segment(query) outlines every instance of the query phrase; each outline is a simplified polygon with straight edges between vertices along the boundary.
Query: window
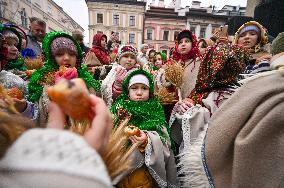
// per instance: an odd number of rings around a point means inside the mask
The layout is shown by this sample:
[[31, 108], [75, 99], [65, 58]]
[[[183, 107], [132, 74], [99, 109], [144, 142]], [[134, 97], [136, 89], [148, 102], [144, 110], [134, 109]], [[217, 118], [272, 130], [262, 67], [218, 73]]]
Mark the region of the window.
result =
[[119, 15], [113, 15], [113, 25], [119, 25]]
[[195, 27], [191, 27], [190, 31], [194, 34], [195, 34]]
[[205, 34], [206, 30], [205, 28], [201, 28], [200, 32], [200, 36], [201, 38], [205, 38]]
[[40, 8], [41, 8], [41, 0], [33, 0], [34, 3]]
[[174, 31], [174, 39], [175, 41], [179, 33], [179, 31]]
[[28, 27], [28, 24], [26, 12], [24, 8], [23, 8], [21, 12], [20, 10], [21, 22], [22, 26], [27, 27]]
[[47, 10], [48, 14], [50, 14], [51, 16], [52, 12], [52, 6], [49, 2], [48, 4]]
[[129, 22], [129, 26], [135, 26], [135, 16], [130, 16]]
[[169, 31], [164, 31], [163, 38], [164, 41], [168, 41]]
[[97, 23], [99, 23], [103, 24], [103, 14], [98, 13], [97, 16]]
[[153, 30], [151, 29], [147, 29], [147, 38], [148, 40], [152, 40]]
[[130, 44], [134, 44], [135, 42], [135, 34], [131, 34], [133, 33], [129, 34], [129, 42]]

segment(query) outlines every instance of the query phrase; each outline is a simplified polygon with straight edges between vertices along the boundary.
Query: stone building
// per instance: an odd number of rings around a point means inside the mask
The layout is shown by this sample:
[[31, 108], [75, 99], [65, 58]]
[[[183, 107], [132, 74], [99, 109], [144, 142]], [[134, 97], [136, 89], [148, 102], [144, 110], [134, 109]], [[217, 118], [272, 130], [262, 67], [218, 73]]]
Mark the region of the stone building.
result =
[[146, 11], [145, 18], [145, 28], [144, 33], [145, 43], [149, 44], [151, 49], [152, 48], [158, 51], [162, 51], [169, 55], [170, 49], [170, 48], [175, 46], [175, 36], [186, 27], [186, 17], [184, 16], [178, 16], [178, 13], [174, 11], [176, 10], [174, 8], [156, 7], [150, 7], [150, 9]]
[[132, 0], [86, 0], [88, 8], [89, 14], [89, 29], [90, 43], [92, 43], [92, 39], [95, 34], [100, 32], [105, 34], [109, 37], [112, 31], [116, 32], [122, 44], [131, 44], [137, 47], [142, 44], [143, 40], [144, 20], [145, 14], [146, 2], [142, 1]]
[[29, 25], [29, 17], [36, 17], [40, 18], [46, 22], [47, 26], [47, 32], [54, 31], [64, 31], [70, 34], [75, 30], [79, 30], [83, 32], [85, 30], [77, 23], [64, 11], [62, 7], [58, 6], [54, 1], [50, 0], [0, 0], [0, 23], [10, 23], [18, 25], [22, 27], [26, 31], [28, 31]]

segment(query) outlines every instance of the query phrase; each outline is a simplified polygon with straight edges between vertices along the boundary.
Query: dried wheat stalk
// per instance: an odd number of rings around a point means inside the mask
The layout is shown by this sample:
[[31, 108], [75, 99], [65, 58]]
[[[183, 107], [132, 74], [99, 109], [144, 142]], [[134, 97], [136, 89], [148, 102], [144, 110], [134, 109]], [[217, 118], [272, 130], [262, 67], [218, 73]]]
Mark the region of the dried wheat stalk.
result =
[[105, 163], [111, 178], [113, 179], [118, 175], [122, 173], [129, 168], [131, 162], [129, 159], [130, 154], [134, 151], [135, 148], [137, 148], [137, 144], [134, 144], [128, 147], [129, 141], [129, 137], [125, 134], [124, 130], [126, 126], [127, 126], [130, 119], [130, 117], [126, 117], [120, 124], [119, 126], [115, 127], [112, 131], [109, 141], [108, 145], [105, 152], [102, 156], [103, 159]]
[[169, 104], [175, 102], [176, 102], [176, 94], [172, 92], [170, 92], [166, 89], [168, 88], [163, 87], [160, 89], [159, 90], [157, 94], [159, 97], [161, 103], [164, 104]]
[[183, 72], [184, 70], [182, 66], [178, 63], [174, 61], [174, 62], [165, 69], [165, 75], [166, 79], [170, 82], [175, 86], [177, 87], [178, 91], [179, 101], [183, 100], [182, 99], [181, 94], [181, 86], [183, 82]]
[[4, 87], [4, 86], [0, 84], [0, 109], [8, 110], [10, 112], [15, 114], [19, 114], [19, 113], [16, 109], [14, 105], [14, 103], [13, 99], [9, 96], [7, 91]]

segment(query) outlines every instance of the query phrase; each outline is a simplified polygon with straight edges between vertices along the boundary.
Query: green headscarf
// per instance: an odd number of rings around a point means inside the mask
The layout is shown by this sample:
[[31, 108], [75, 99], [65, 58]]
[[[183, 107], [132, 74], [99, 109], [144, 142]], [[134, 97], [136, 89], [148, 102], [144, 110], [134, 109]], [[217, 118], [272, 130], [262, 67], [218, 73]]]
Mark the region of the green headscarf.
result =
[[[22, 57], [20, 55], [17, 59], [13, 60], [9, 60], [7, 64], [4, 69], [5, 70], [11, 70], [26, 71], [27, 69], [25, 65], [24, 66], [24, 61]], [[0, 28], [0, 32], [9, 31], [16, 35], [19, 41], [16, 47], [20, 52], [21, 48], [22, 38], [19, 32], [14, 28], [13, 29], [13, 25], [3, 25], [1, 24]]]
[[18, 57], [17, 59], [13, 60], [9, 60], [7, 64], [4, 68], [4, 70], [13, 70], [22, 71], [26, 71], [27, 69], [24, 63], [24, 61], [22, 57]]
[[39, 100], [40, 96], [42, 95], [43, 89], [44, 86], [40, 83], [44, 78], [46, 74], [53, 72], [58, 71], [59, 67], [54, 58], [52, 55], [51, 48], [51, 44], [53, 40], [59, 37], [65, 37], [72, 40], [75, 45], [77, 49], [78, 54], [77, 58], [77, 62], [80, 62], [77, 66], [78, 77], [83, 79], [85, 82], [88, 88], [94, 88], [96, 92], [100, 92], [100, 90], [101, 86], [99, 81], [93, 79], [93, 78], [88, 71], [86, 66], [81, 64], [83, 57], [82, 50], [79, 45], [71, 36], [66, 33], [62, 32], [50, 32], [44, 38], [42, 47], [43, 49], [45, 59], [45, 63], [43, 67], [35, 72], [33, 74], [28, 85], [29, 93], [29, 99], [31, 102], [35, 102]]
[[[166, 143], [166, 140], [169, 139], [169, 127], [166, 121], [164, 111], [162, 106], [159, 101], [154, 95], [154, 84], [152, 75], [146, 71], [139, 69], [131, 72], [122, 85], [122, 95], [118, 96], [111, 108], [112, 113], [116, 116], [115, 126], [117, 126], [121, 119], [125, 118], [125, 112], [132, 116], [131, 117], [129, 124], [137, 127], [142, 130], [152, 131], [156, 131], [159, 135], [163, 143]], [[142, 102], [131, 101], [128, 96], [129, 92], [128, 88], [130, 79], [136, 74], [143, 74], [148, 78], [150, 86], [150, 98], [148, 101]], [[165, 127], [167, 130], [167, 134], [161, 130]]]

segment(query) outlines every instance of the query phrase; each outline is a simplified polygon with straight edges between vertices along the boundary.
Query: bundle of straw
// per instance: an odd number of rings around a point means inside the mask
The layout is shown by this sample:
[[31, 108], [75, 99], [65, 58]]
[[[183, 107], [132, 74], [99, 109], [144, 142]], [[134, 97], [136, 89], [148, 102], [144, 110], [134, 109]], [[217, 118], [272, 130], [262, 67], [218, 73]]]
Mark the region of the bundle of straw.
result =
[[42, 58], [37, 58], [33, 59], [29, 58], [25, 58], [24, 63], [25, 61], [25, 66], [26, 66], [28, 70], [32, 70], [36, 69], [36, 70], [40, 69], [43, 65], [43, 63]]
[[164, 104], [169, 104], [177, 102], [176, 97], [176, 93], [174, 92], [169, 92], [167, 88], [163, 87], [160, 89], [159, 90], [157, 94], [161, 103]]
[[178, 93], [179, 101], [182, 101], [181, 92], [181, 86], [183, 82], [183, 72], [184, 70], [181, 64], [180, 64], [175, 61], [173, 61], [172, 64], [168, 65], [166, 69], [165, 70], [165, 75], [166, 79], [174, 85], [178, 89]]
[[108, 145], [105, 152], [102, 156], [112, 180], [117, 176], [127, 170], [131, 164], [131, 160], [129, 158], [130, 154], [137, 148], [137, 144], [134, 144], [130, 145], [129, 137], [127, 136], [125, 132], [125, 128], [126, 128], [130, 119], [130, 115], [120, 122], [120, 124], [113, 129], [110, 137]]
[[0, 84], [0, 109], [3, 109], [8, 111], [14, 114], [19, 114], [19, 113], [16, 109], [14, 105], [14, 102], [12, 98], [8, 95], [8, 91], [4, 88], [4, 86]]

